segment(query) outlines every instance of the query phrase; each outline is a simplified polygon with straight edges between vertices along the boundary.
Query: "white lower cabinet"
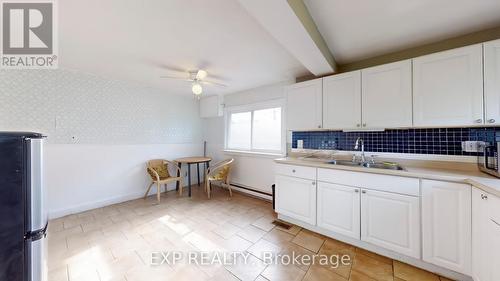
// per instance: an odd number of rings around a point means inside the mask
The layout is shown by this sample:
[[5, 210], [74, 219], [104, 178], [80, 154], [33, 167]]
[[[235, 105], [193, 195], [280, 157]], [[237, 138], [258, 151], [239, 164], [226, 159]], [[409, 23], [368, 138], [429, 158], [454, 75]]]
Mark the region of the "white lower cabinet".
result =
[[[488, 272], [487, 281], [493, 281], [500, 280], [500, 222], [490, 219], [488, 222], [488, 227], [487, 232], [489, 237], [488, 241], [490, 241], [489, 248], [489, 252], [490, 254], [488, 262], [488, 267], [489, 271]], [[500, 199], [498, 203], [500, 203]]]
[[426, 180], [421, 180], [422, 196], [422, 232], [423, 260], [430, 263], [458, 272], [468, 275], [471, 275], [471, 245], [472, 241], [471, 234], [472, 229], [471, 214], [471, 186], [467, 184], [454, 183], [442, 181]]
[[472, 214], [473, 236], [472, 246], [473, 250], [472, 269], [472, 275], [475, 281], [496, 281], [500, 280], [500, 198], [473, 187], [472, 196]]
[[360, 188], [336, 184], [322, 182], [318, 182], [317, 219], [317, 225], [325, 229], [347, 236], [357, 239], [360, 239]]
[[275, 180], [276, 211], [281, 214], [294, 218], [312, 225], [316, 225], [316, 183], [315, 179], [305, 179], [288, 176], [276, 175]]
[[409, 256], [416, 258], [420, 258], [420, 221], [419, 198], [411, 196], [397, 194], [393, 193], [369, 190], [363, 190], [361, 196], [361, 240], [365, 241], [384, 248]]

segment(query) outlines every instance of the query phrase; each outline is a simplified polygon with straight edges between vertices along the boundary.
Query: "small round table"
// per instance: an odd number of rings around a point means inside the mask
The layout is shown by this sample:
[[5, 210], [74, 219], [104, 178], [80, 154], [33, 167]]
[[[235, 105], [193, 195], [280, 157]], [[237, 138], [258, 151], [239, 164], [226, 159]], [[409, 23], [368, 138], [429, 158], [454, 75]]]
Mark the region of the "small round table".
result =
[[[178, 166], [180, 169], [182, 164], [187, 164], [188, 166], [188, 191], [189, 197], [191, 197], [191, 166], [192, 164], [196, 164], [197, 166], [198, 186], [200, 186], [200, 169], [199, 165], [200, 163], [204, 163], [204, 167], [206, 170], [209, 166], [209, 162], [212, 160], [210, 157], [187, 157], [183, 158], [175, 159], [174, 161], [178, 163]], [[178, 191], [179, 187], [179, 182], [177, 182], [176, 188]], [[180, 177], [180, 171], [179, 171], [178, 169], [177, 176]]]

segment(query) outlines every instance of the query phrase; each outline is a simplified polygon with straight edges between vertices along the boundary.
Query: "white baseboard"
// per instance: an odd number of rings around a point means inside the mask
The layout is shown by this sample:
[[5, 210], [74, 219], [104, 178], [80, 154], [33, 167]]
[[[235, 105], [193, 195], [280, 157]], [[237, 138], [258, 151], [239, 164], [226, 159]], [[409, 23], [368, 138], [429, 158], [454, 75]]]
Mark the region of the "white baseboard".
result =
[[[98, 201], [88, 202], [67, 208], [49, 211], [49, 219], [54, 219], [65, 216], [82, 212], [111, 205], [140, 198], [143, 198], [145, 190], [141, 190], [143, 191], [112, 197]], [[169, 186], [166, 191], [170, 191], [175, 190], [175, 185]], [[156, 194], [156, 190], [154, 186], [150, 194]], [[165, 190], [162, 186], [162, 192], [165, 192]], [[187, 185], [183, 188], [186, 189]]]
[[49, 211], [49, 219], [53, 219], [76, 213], [83, 212], [89, 210], [98, 208], [131, 200], [139, 198], [144, 196], [144, 191], [140, 191], [142, 192], [137, 192], [124, 195], [117, 196], [101, 200], [92, 202], [88, 202], [67, 208]]

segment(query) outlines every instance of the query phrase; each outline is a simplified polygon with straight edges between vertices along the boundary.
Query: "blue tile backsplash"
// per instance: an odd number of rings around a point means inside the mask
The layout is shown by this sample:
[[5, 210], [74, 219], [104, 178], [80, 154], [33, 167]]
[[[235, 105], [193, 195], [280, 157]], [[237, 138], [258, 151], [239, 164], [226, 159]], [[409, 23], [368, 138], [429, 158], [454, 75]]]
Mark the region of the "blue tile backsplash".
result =
[[463, 152], [461, 146], [461, 141], [480, 141], [493, 142], [497, 139], [496, 134], [500, 135], [500, 127], [488, 127], [480, 128], [477, 127], [473, 128], [443, 128], [421, 129], [400, 129], [388, 130], [377, 132], [354, 132], [332, 131], [302, 131], [292, 132], [292, 148], [297, 148], [297, 140], [303, 140], [303, 148], [308, 149], [335, 150], [343, 150], [352, 151], [357, 137], [363, 137], [366, 152], [378, 152], [401, 153], [453, 155], [477, 155], [477, 153]]

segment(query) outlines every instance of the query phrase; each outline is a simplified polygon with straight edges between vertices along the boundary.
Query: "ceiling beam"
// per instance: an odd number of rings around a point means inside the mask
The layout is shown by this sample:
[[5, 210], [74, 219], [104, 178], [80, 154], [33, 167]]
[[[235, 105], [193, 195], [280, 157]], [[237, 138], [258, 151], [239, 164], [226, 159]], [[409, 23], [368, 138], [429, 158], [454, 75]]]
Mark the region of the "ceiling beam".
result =
[[315, 76], [320, 76], [333, 73], [337, 71], [337, 66], [332, 55], [305, 5], [302, 0], [239, 0], [240, 4], [282, 45]]

